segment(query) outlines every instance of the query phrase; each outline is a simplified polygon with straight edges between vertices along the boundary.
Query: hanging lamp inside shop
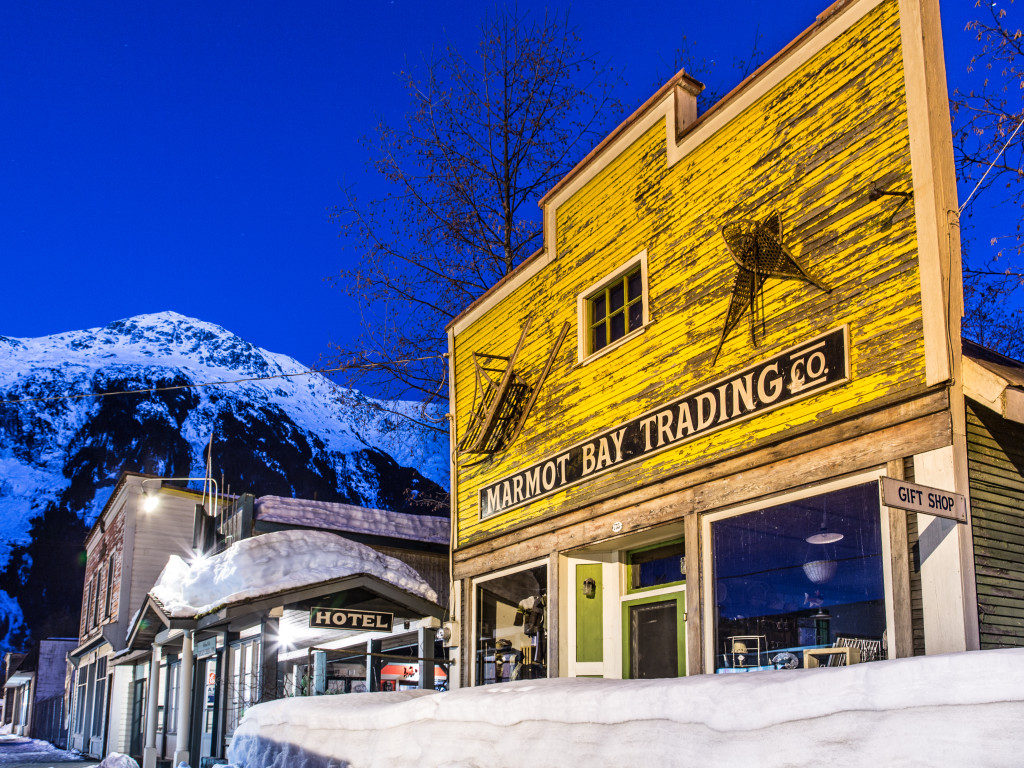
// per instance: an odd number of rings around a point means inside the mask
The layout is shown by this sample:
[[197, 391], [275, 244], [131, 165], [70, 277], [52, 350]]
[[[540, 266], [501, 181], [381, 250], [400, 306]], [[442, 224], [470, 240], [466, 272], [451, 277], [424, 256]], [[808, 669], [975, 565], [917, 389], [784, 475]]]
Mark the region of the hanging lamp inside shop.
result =
[[827, 525], [827, 507], [823, 512], [820, 529], [805, 538], [806, 542], [810, 545], [806, 561], [803, 565], [804, 573], [811, 582], [815, 584], [827, 583], [835, 576], [838, 566], [832, 545], [842, 540], [845, 536], [841, 533], [829, 529]]

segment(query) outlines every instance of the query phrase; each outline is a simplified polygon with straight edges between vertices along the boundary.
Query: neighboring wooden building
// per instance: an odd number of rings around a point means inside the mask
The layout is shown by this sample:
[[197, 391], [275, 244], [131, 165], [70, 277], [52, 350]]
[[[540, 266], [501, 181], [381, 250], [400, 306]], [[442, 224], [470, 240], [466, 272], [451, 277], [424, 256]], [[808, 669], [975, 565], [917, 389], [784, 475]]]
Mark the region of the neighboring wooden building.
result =
[[[131, 670], [115, 667], [110, 658], [123, 649], [129, 622], [166, 563], [169, 554], [189, 552], [192, 545], [196, 505], [202, 501], [202, 493], [164, 485], [161, 479], [125, 471], [86, 538], [86, 568], [78, 645], [67, 656], [72, 665], [70, 747], [92, 757], [101, 758], [111, 751], [128, 752], [134, 733], [141, 726], [128, 707]], [[142, 503], [144, 493], [159, 494], [160, 507], [146, 512]]]
[[[834, 4], [809, 29], [698, 119], [699, 84], [681, 72], [608, 137], [542, 200], [545, 246], [449, 325], [452, 442], [460, 450], [452, 471], [454, 605], [463, 685], [537, 676], [653, 677], [791, 667], [967, 650], [1015, 642], [1024, 560], [1015, 522], [1020, 516], [1019, 410], [993, 417], [964, 399], [970, 373], [982, 380], [983, 363], [964, 361], [959, 341], [962, 298], [956, 192], [937, 0], [851, 0]], [[881, 505], [878, 480], [885, 475], [978, 500], [965, 522]], [[983, 389], [994, 400], [1018, 403], [1020, 379]]]
[[[114, 663], [131, 684], [118, 707], [131, 712], [131, 740], [118, 750], [134, 756], [144, 768], [177, 764], [207, 765], [223, 758], [244, 712], [254, 704], [288, 695], [360, 692], [446, 684], [446, 664], [435, 640], [448, 594], [449, 520], [336, 503], [248, 494], [223, 502], [221, 514], [196, 518], [196, 544], [202, 558], [227, 557], [224, 571], [235, 569], [255, 537], [286, 532], [294, 542], [287, 551], [316, 563], [318, 549], [307, 540], [346, 539], [412, 568], [436, 594], [437, 602], [407, 591], [368, 572], [355, 572], [329, 580], [268, 589], [266, 568], [249, 567], [252, 587], [257, 594], [223, 601], [216, 609], [197, 615], [177, 616], [150, 593], [134, 604], [134, 616]], [[393, 627], [386, 629], [310, 627], [311, 608], [325, 606], [351, 612], [370, 611], [393, 614]]]
[[4, 702], [4, 731], [47, 741], [63, 748], [67, 743], [67, 729], [64, 716], [64, 687], [68, 652], [78, 644], [76, 638], [48, 638], [38, 641], [27, 654], [11, 653], [5, 655]]

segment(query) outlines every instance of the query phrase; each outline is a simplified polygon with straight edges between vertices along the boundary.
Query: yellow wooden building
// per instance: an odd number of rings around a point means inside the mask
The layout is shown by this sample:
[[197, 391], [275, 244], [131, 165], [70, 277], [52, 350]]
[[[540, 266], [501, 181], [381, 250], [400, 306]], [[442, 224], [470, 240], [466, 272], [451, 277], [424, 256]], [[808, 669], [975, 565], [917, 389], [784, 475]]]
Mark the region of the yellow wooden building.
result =
[[698, 83], [682, 72], [658, 91], [543, 198], [544, 248], [460, 315], [448, 328], [451, 372], [454, 606], [452, 631], [463, 685], [544, 676], [655, 677], [805, 666], [974, 649], [980, 642], [972, 521], [961, 508], [929, 514], [882, 504], [879, 478], [903, 480], [901, 493], [948, 491], [940, 500], [969, 498], [957, 202], [937, 0], [847, 0], [825, 10], [811, 27], [710, 110], [697, 117]]

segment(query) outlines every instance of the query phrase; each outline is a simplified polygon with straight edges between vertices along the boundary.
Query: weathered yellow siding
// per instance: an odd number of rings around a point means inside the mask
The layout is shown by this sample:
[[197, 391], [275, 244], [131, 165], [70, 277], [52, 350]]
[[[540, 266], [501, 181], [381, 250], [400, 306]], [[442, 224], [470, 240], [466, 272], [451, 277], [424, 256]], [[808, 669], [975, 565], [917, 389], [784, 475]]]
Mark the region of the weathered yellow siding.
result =
[[[907, 192], [912, 188], [897, 3], [887, 0], [788, 78], [672, 167], [667, 167], [665, 123], [660, 121], [557, 210], [557, 259], [455, 336], [456, 419], [462, 431], [473, 406], [473, 351], [510, 354], [526, 316], [533, 313], [532, 328], [516, 368], [532, 380], [540, 370], [563, 321], [573, 325], [518, 441], [506, 452], [474, 465], [480, 457], [462, 457], [458, 473], [459, 545], [465, 545], [540, 517], [550, 516], [725, 456], [924, 385], [924, 360], [913, 202], [894, 197], [868, 200], [869, 184]], [[479, 520], [478, 489], [595, 433], [844, 323], [850, 328], [851, 382], [678, 446], [489, 519]], [[782, 214], [784, 242], [817, 278], [834, 288], [829, 294], [803, 281], [768, 279], [764, 299], [765, 329], [754, 348], [746, 316], [729, 336], [716, 363], [712, 365], [737, 271], [720, 232], [723, 224], [736, 219], [762, 219], [776, 209]], [[594, 361], [577, 365], [576, 296], [645, 248], [648, 254], [651, 324], [639, 336]]]

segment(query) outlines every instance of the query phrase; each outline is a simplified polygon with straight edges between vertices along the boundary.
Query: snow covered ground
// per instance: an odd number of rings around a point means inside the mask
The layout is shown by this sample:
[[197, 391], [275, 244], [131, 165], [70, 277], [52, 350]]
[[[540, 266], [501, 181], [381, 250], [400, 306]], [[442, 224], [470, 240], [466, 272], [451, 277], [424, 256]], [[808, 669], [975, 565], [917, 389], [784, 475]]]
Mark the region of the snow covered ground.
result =
[[73, 752], [58, 749], [51, 744], [45, 741], [10, 735], [0, 735], [0, 765], [15, 765], [36, 764], [48, 766], [77, 761], [82, 759]]
[[228, 760], [239, 768], [386, 768], [408, 766], [448, 768], [548, 766], [573, 767], [710, 765], [717, 766], [1019, 766], [1024, 764], [1024, 648], [954, 654], [855, 665], [847, 667], [641, 681], [566, 679], [518, 682], [442, 693], [414, 691], [289, 699], [262, 704], [248, 711], [232, 742]]

